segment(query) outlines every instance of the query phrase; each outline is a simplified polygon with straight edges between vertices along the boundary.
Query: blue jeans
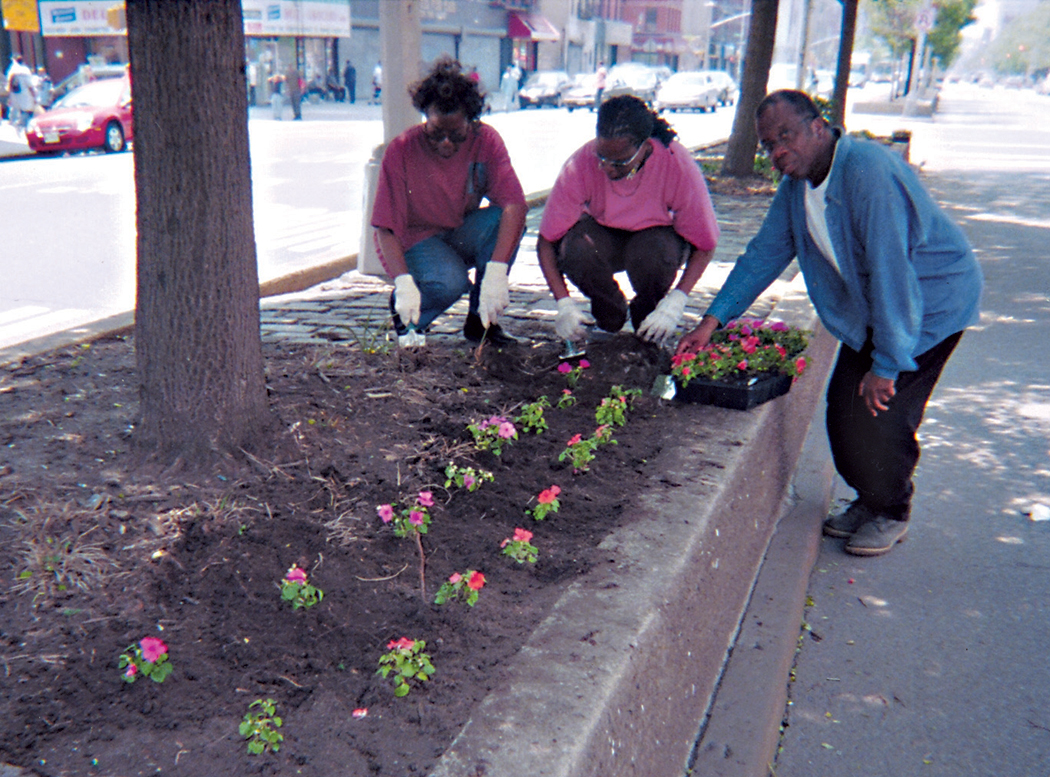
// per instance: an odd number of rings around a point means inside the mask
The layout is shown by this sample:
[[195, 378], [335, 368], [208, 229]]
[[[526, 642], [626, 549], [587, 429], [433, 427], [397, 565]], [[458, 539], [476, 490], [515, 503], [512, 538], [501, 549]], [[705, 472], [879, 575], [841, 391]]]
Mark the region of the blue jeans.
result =
[[[490, 206], [471, 212], [460, 227], [433, 236], [414, 245], [404, 253], [409, 272], [419, 288], [421, 296], [421, 312], [417, 329], [422, 330], [461, 298], [463, 294], [469, 292], [469, 312], [477, 314], [481, 282], [486, 264], [490, 260], [496, 244], [502, 212], [501, 208]], [[475, 283], [471, 283], [468, 272], [471, 267], [475, 269]], [[510, 257], [509, 265], [513, 264], [517, 252]]]

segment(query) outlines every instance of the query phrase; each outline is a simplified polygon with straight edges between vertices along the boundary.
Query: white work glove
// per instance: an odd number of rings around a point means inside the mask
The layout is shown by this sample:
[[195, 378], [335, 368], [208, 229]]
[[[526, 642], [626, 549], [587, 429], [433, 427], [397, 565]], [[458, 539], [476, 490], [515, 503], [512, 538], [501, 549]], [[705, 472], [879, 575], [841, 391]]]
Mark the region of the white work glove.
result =
[[640, 338], [661, 345], [675, 330], [682, 319], [687, 299], [687, 295], [679, 289], [674, 289], [663, 298], [658, 305], [643, 321], [636, 333]]
[[491, 325], [496, 323], [499, 316], [509, 304], [509, 293], [507, 276], [508, 270], [508, 264], [489, 260], [486, 264], [481, 286], [479, 298], [479, 316], [483, 325], [486, 329]]
[[405, 324], [417, 324], [420, 318], [421, 308], [421, 296], [418, 287], [410, 274], [406, 273], [397, 276], [394, 280], [395, 290], [395, 311]]
[[585, 332], [583, 327], [584, 317], [582, 312], [570, 297], [566, 296], [556, 301], [558, 310], [555, 321], [555, 331], [562, 340], [579, 340], [585, 338]]

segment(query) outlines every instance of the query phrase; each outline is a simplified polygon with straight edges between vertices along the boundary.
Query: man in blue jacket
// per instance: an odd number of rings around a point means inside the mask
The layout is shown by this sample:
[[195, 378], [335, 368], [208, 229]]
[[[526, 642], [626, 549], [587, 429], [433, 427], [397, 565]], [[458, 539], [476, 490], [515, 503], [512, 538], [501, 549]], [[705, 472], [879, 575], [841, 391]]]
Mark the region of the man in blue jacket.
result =
[[757, 235], [751, 240], [697, 328], [680, 340], [678, 353], [693, 352], [705, 346], [716, 329], [745, 311], [797, 256], [814, 306], [825, 327], [842, 343], [828, 389], [827, 428], [836, 469], [858, 496], [845, 511], [827, 518], [822, 529], [827, 536], [846, 538], [845, 551], [857, 555], [878, 555], [889, 551], [907, 534], [913, 488], [912, 475], [920, 454], [916, 434], [935, 383], [965, 328], [977, 322], [982, 280], [981, 270], [963, 233], [940, 209], [902, 159], [879, 144], [849, 137], [829, 126], [806, 94], [786, 89], [768, 94], [757, 109], [758, 138], [784, 178]]

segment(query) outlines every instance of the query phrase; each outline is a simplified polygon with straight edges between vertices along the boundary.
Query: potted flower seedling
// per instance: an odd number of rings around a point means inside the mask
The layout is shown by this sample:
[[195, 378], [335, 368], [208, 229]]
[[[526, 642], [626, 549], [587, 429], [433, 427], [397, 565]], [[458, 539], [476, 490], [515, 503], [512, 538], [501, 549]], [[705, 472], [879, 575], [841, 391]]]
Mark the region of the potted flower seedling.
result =
[[460, 600], [465, 602], [468, 606], [473, 607], [478, 600], [480, 591], [486, 583], [483, 573], [473, 570], [468, 570], [461, 574], [455, 571], [440, 588], [435, 599], [435, 603], [440, 605], [452, 600]]
[[324, 595], [322, 590], [309, 583], [306, 571], [293, 564], [281, 581], [281, 594], [282, 600], [292, 602], [293, 609], [308, 608], [314, 606], [323, 599]]
[[472, 467], [461, 467], [450, 462], [445, 470], [446, 480], [443, 487], [448, 488], [453, 485], [465, 489], [469, 492], [474, 492], [485, 482], [494, 480], [493, 472], [485, 470], [476, 470]]
[[566, 409], [576, 404], [577, 399], [570, 389], [567, 388], [562, 390], [562, 394], [558, 401], [557, 406], [558, 409]]
[[609, 395], [601, 400], [600, 404], [596, 411], [596, 421], [601, 425], [624, 426], [626, 422], [626, 414], [634, 398], [641, 395], [641, 391], [637, 389], [624, 390], [619, 384], [611, 387]]
[[492, 416], [485, 420], [469, 424], [467, 428], [474, 440], [475, 447], [479, 450], [490, 450], [495, 456], [500, 456], [504, 446], [518, 438], [518, 433], [514, 423], [502, 416]]
[[588, 360], [584, 359], [580, 359], [574, 368], [567, 360], [560, 363], [557, 369], [559, 373], [565, 375], [568, 387], [571, 389], [575, 388], [582, 374], [583, 370], [589, 368], [590, 364]]
[[278, 752], [284, 736], [275, 729], [282, 727], [283, 723], [282, 719], [276, 715], [276, 705], [273, 699], [258, 699], [250, 703], [249, 709], [239, 726], [239, 734], [249, 741], [247, 747], [249, 753], [257, 755], [269, 750], [273, 752]]
[[548, 429], [548, 425], [544, 417], [544, 409], [551, 407], [550, 403], [546, 396], [541, 396], [536, 401], [524, 405], [520, 415], [515, 418], [515, 423], [525, 431], [539, 434]]
[[395, 697], [405, 697], [411, 690], [411, 681], [426, 682], [435, 671], [430, 656], [423, 652], [426, 645], [425, 641], [408, 639], [403, 638], [389, 642], [387, 646], [388, 652], [379, 659], [378, 674], [385, 678], [393, 674], [394, 692]]
[[534, 533], [521, 528], [516, 528], [513, 537], [504, 539], [501, 544], [502, 554], [514, 559], [518, 564], [527, 563], [536, 563], [538, 556], [538, 549], [530, 543]]
[[171, 674], [173, 667], [169, 661], [168, 648], [163, 641], [155, 637], [145, 637], [137, 643], [130, 645], [119, 658], [118, 665], [122, 672], [122, 679], [127, 683], [134, 683], [140, 675], [149, 678], [158, 683], [162, 683]]
[[538, 521], [544, 520], [548, 514], [559, 510], [560, 504], [558, 497], [561, 491], [560, 486], [553, 485], [548, 488], [541, 491], [537, 497], [537, 504], [530, 511], [533, 518]]
[[384, 524], [393, 525], [394, 535], [402, 538], [410, 536], [414, 539], [419, 557], [419, 571], [421, 596], [426, 600], [425, 571], [425, 557], [422, 545], [421, 536], [426, 533], [431, 520], [428, 508], [434, 505], [432, 491], [420, 491], [412, 504], [396, 511], [393, 504], [385, 504], [377, 506], [377, 513]]

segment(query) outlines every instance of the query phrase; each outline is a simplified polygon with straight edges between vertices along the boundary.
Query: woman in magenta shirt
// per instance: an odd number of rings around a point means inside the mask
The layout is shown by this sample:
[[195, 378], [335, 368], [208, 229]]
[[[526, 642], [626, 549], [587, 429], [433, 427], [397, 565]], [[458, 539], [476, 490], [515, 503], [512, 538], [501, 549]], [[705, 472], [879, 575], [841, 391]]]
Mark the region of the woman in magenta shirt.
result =
[[[547, 201], [541, 223], [538, 250], [540, 266], [559, 307], [554, 328], [563, 340], [583, 339], [583, 313], [569, 295], [566, 277], [591, 301], [591, 311], [599, 328], [612, 332], [620, 331], [629, 316], [637, 336], [660, 344], [670, 337], [682, 319], [687, 298], [715, 252], [719, 230], [702, 171], [684, 146], [677, 142], [675, 131], [635, 96], [620, 96], [604, 102], [598, 112], [597, 137], [578, 149], [563, 166]], [[629, 302], [613, 275], [621, 270], [626, 272], [635, 295]]]

